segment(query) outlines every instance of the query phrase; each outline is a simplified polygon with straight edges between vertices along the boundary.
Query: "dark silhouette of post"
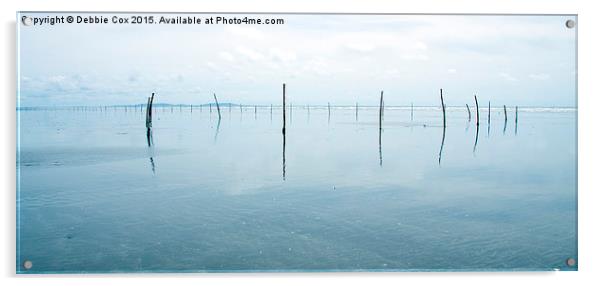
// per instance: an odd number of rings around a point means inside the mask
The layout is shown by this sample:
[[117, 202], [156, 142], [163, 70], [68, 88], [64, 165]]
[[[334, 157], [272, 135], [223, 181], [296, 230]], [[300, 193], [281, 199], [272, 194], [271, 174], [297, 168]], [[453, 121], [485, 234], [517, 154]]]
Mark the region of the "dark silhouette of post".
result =
[[282, 133], [284, 134], [286, 130], [286, 106], [285, 89], [285, 85], [283, 82], [282, 91], [282, 102], [283, 118], [283, 122]]
[[149, 97], [147, 101], [146, 120], [146, 125], [147, 129], [153, 128], [152, 127], [152, 111], [154, 96], [156, 94], [152, 93], [151, 97]]
[[383, 92], [382, 90], [380, 95], [379, 114], [379, 165], [382, 166], [382, 125], [384, 106], [383, 96]]
[[474, 96], [476, 108], [476, 125], [479, 126], [480, 122], [479, 107], [477, 97], [475, 94]]
[[488, 125], [490, 125], [490, 101], [488, 101]]
[[285, 84], [283, 84], [282, 95], [283, 100], [282, 104], [283, 112], [283, 121], [282, 134], [283, 138], [282, 153], [282, 173], [283, 181], [285, 181], [286, 177], [286, 161], [285, 156], [286, 142], [286, 107], [285, 88]]
[[506, 105], [503, 106], [504, 110], [504, 126], [503, 133], [505, 134], [506, 129], [507, 125], [507, 112]]
[[470, 123], [471, 119], [471, 112], [467, 103], [466, 105], [468, 116], [468, 120]]
[[217, 109], [218, 113], [218, 117], [221, 121], [221, 113], [219, 104], [215, 93], [213, 94]]
[[379, 130], [382, 130], [383, 111], [384, 110], [383, 103], [383, 91], [381, 91], [380, 99], [379, 110]]
[[446, 113], [444, 101], [443, 96], [442, 89], [440, 89], [440, 94], [441, 102], [443, 117], [443, 126], [445, 129], [446, 125]]

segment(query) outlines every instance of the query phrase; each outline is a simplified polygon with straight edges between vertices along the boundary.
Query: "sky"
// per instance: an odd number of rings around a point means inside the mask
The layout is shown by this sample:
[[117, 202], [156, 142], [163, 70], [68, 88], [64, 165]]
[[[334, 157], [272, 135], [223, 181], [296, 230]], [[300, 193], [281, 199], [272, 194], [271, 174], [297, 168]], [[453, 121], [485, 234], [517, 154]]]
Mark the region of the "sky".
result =
[[[246, 15], [255, 18], [283, 18], [285, 23], [280, 25], [166, 25], [66, 24], [27, 26], [18, 21], [18, 81], [19, 103], [20, 107], [49, 106], [141, 104], [155, 91], [157, 103], [199, 104], [212, 102], [214, 92], [220, 101], [244, 104], [281, 104], [282, 82], [287, 84], [287, 101], [300, 105], [355, 105], [379, 105], [380, 90], [384, 91], [385, 105], [435, 106], [439, 104], [439, 88], [443, 89], [446, 102], [449, 106], [472, 104], [475, 93], [481, 102], [491, 101], [492, 106], [508, 105], [576, 107], [576, 28], [568, 29], [564, 23], [575, 16], [374, 15], [275, 15]], [[77, 14], [26, 14], [37, 17]], [[202, 19], [219, 15], [195, 14]], [[245, 15], [221, 15], [232, 18]]]

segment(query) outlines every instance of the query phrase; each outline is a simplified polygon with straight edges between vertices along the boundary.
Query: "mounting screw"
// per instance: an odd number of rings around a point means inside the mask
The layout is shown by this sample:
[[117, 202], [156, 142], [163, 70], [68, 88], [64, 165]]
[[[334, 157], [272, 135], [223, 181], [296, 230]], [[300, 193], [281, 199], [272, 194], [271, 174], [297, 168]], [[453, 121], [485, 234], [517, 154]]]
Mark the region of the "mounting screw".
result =
[[571, 267], [576, 265], [576, 260], [573, 258], [568, 258], [566, 261], [567, 266]]
[[26, 26], [31, 26], [33, 24], [33, 20], [32, 18], [27, 16], [23, 16], [22, 19], [22, 23]]
[[575, 26], [575, 21], [573, 20], [568, 20], [565, 22], [565, 26], [570, 29], [574, 28]]
[[23, 267], [27, 270], [31, 269], [33, 265], [31, 261], [29, 260], [25, 260], [23, 264]]

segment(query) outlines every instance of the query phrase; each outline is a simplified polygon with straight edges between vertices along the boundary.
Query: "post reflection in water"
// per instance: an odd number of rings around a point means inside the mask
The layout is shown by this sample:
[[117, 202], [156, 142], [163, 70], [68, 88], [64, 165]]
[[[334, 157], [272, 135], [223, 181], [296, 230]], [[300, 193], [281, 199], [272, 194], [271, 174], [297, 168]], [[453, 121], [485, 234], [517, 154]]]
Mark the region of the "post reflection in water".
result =
[[148, 149], [149, 153], [149, 159], [151, 164], [151, 168], [154, 175], [155, 173], [155, 165], [153, 157], [154, 150], [153, 149], [153, 139], [152, 130], [151, 128], [147, 128], [146, 136]]
[[286, 137], [286, 131], [284, 127], [282, 130], [282, 176], [284, 182], [286, 179]]
[[382, 156], [382, 129], [380, 129], [379, 132], [379, 164], [382, 168], [382, 161], [383, 163]]
[[219, 134], [221, 123], [221, 118], [219, 118], [217, 123], [215, 132], [214, 137], [214, 143], [218, 142], [217, 141], [217, 139]]
[[286, 159], [285, 155], [286, 143], [286, 85], [287, 84], [283, 83], [282, 90], [282, 99], [283, 119], [282, 136], [283, 140], [282, 149], [282, 173], [283, 181], [287, 180], [286, 179]]
[[479, 132], [479, 124], [477, 124], [476, 127], [475, 142], [474, 141], [473, 151], [473, 155], [476, 151], [477, 145], [478, 144]]
[[442, 138], [439, 152], [438, 161], [439, 165], [441, 164], [442, 154], [442, 152], [444, 145], [446, 133], [446, 126], [444, 125], [443, 127]]

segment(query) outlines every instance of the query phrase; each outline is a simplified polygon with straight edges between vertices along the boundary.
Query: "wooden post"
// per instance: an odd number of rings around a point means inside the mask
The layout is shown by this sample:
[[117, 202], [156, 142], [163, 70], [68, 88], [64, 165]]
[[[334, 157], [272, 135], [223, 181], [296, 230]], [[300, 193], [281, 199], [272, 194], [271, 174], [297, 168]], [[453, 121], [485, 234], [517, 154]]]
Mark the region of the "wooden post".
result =
[[479, 109], [478, 102], [476, 94], [474, 96], [476, 108], [476, 125], [479, 126], [480, 122], [479, 123], [480, 118], [479, 113]]
[[213, 94], [214, 96], [214, 98], [216, 105], [218, 113], [218, 117], [221, 121], [221, 113], [218, 101], [215, 93]]
[[146, 121], [146, 125], [147, 129], [151, 128], [152, 126], [152, 107], [154, 98], [154, 94], [153, 92], [150, 98], [149, 97], [147, 102]]
[[490, 101], [488, 101], [488, 125], [490, 125]]
[[518, 119], [518, 106], [515, 106], [515, 128], [514, 132], [516, 136], [517, 133]]
[[381, 91], [380, 99], [379, 116], [379, 130], [382, 130], [383, 111], [384, 110], [383, 101], [383, 91]]
[[413, 101], [411, 104], [411, 121], [413, 121]]
[[283, 122], [282, 133], [285, 134], [286, 130], [286, 105], [285, 88], [285, 83], [283, 83], [282, 90], [282, 100], [283, 118]]
[[442, 91], [442, 89], [440, 89], [440, 93], [441, 103], [443, 115], [443, 126], [445, 129], [446, 125], [446, 114], [444, 101]]
[[504, 107], [504, 112], [505, 122], [507, 122], [507, 114], [506, 105], [502, 106]]
[[356, 123], [358, 120], [358, 104], [356, 101], [356, 106], [355, 115]]
[[468, 121], [471, 121], [471, 112], [467, 103], [466, 106], [468, 114]]

